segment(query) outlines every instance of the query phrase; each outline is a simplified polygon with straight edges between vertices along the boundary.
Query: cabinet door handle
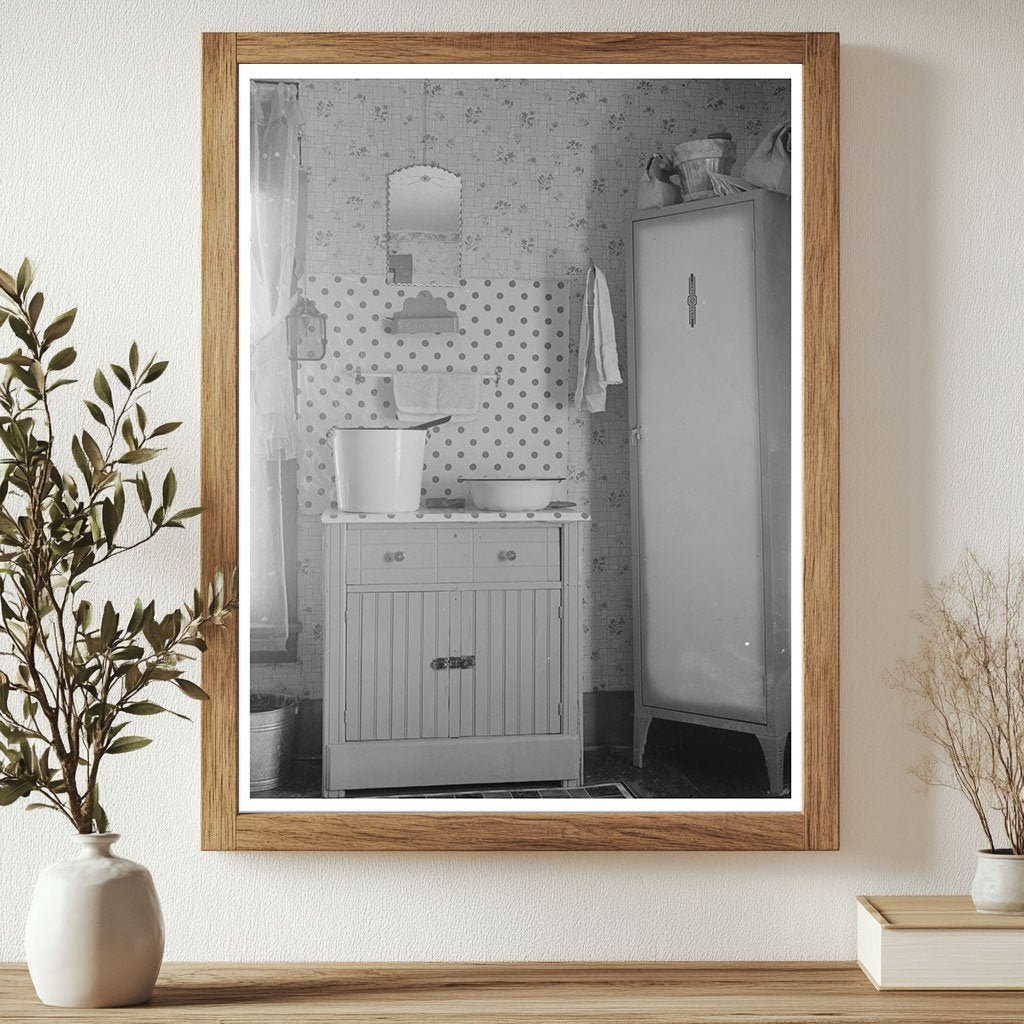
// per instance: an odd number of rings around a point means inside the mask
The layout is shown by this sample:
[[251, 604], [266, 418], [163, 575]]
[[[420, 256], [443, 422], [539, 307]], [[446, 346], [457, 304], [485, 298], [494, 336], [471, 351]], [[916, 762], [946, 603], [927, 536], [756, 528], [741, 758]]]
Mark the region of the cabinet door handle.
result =
[[697, 305], [696, 284], [695, 274], [689, 274], [689, 291], [687, 299], [687, 304], [689, 308], [689, 326], [692, 328], [696, 326], [696, 309]]
[[435, 671], [440, 671], [446, 669], [454, 669], [459, 670], [463, 669], [474, 668], [476, 663], [475, 659], [475, 655], [462, 655], [445, 658], [435, 658], [430, 663], [430, 667]]
[[395, 552], [385, 552], [384, 557], [384, 562], [389, 562], [393, 561], [398, 562], [403, 562], [405, 558], [405, 553], [400, 550]]
[[499, 552], [498, 556], [500, 560], [515, 561], [517, 557], [517, 554], [515, 550], [509, 549], [511, 550]]

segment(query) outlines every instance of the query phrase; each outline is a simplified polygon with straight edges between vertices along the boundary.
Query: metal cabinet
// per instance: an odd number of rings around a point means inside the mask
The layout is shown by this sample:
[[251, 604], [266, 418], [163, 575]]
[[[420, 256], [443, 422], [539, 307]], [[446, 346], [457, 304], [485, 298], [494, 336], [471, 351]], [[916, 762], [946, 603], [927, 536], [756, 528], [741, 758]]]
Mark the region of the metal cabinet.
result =
[[773, 193], [753, 192], [725, 198], [697, 201], [638, 216], [633, 220], [629, 320], [632, 501], [636, 675], [634, 762], [641, 765], [650, 719], [657, 717], [753, 733], [763, 746], [772, 793], [780, 792], [790, 713], [790, 271], [788, 199]]
[[537, 521], [463, 526], [349, 521], [343, 514], [324, 517], [326, 607], [324, 794], [335, 798], [353, 790], [548, 781], [578, 786], [582, 774], [577, 673], [578, 524]]

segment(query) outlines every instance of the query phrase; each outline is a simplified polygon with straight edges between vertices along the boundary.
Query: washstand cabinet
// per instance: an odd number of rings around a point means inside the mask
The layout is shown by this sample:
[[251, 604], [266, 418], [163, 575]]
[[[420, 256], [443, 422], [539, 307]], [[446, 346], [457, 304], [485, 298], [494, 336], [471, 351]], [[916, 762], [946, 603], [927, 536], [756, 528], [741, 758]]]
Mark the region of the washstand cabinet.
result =
[[322, 517], [325, 577], [324, 742], [323, 796], [340, 797], [360, 791], [547, 781], [577, 787], [583, 778], [578, 673], [579, 621], [579, 532], [588, 515], [574, 510], [516, 513], [423, 510], [392, 514], [328, 513]]

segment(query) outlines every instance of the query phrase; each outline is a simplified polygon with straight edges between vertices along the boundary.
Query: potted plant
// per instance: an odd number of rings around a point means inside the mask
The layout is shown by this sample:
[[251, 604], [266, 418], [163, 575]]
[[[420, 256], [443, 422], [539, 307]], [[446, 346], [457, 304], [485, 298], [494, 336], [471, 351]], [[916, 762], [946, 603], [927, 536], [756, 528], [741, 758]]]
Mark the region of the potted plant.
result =
[[913, 728], [933, 742], [937, 750], [912, 770], [924, 783], [955, 788], [966, 797], [977, 816], [987, 844], [980, 852], [971, 894], [977, 910], [986, 913], [1024, 914], [1024, 652], [1024, 561], [1008, 559], [1005, 570], [993, 571], [969, 553], [961, 565], [937, 585], [927, 587], [924, 608], [916, 617], [924, 628], [915, 657], [899, 662], [895, 680], [918, 710]]
[[0, 672], [0, 805], [23, 804], [62, 815], [76, 831], [80, 856], [42, 871], [35, 890], [26, 930], [27, 961], [38, 994], [45, 1003], [69, 1006], [116, 1006], [145, 1001], [154, 986], [163, 954], [163, 923], [149, 871], [110, 852], [115, 841], [101, 799], [101, 770], [108, 758], [139, 751], [152, 741], [131, 727], [157, 714], [184, 716], [165, 706], [159, 691], [175, 690], [194, 700], [208, 695], [185, 675], [204, 645], [204, 629], [224, 624], [235, 606], [236, 578], [228, 589], [221, 574], [179, 608], [162, 612], [141, 597], [126, 611], [93, 594], [92, 575], [110, 563], [130, 560], [131, 553], [164, 531], [183, 528], [201, 509], [175, 506], [176, 479], [172, 468], [157, 483], [144, 468], [161, 454], [160, 442], [181, 424], [149, 422], [141, 401], [164, 372], [167, 362], [142, 358], [134, 343], [124, 363], [95, 371], [84, 407], [93, 422], [88, 429], [68, 430], [67, 416], [54, 417], [52, 397], [60, 389], [74, 384], [75, 349], [63, 341], [76, 319], [73, 308], [42, 326], [43, 293], [33, 290], [33, 267], [27, 259], [14, 276], [0, 270], [0, 328], [8, 324], [16, 345], [0, 362], [4, 366], [0, 392], [0, 652], [6, 672]]

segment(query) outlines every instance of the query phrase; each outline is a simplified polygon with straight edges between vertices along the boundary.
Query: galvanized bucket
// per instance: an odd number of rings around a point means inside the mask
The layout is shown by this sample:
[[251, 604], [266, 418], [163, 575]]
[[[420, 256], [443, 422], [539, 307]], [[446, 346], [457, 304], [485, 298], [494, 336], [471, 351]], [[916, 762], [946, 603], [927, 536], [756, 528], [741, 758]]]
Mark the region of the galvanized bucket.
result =
[[296, 720], [299, 703], [297, 698], [281, 694], [262, 694], [250, 696], [250, 792], [260, 792], [280, 788], [284, 783], [290, 767]]

